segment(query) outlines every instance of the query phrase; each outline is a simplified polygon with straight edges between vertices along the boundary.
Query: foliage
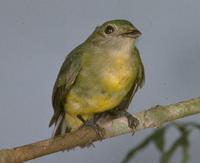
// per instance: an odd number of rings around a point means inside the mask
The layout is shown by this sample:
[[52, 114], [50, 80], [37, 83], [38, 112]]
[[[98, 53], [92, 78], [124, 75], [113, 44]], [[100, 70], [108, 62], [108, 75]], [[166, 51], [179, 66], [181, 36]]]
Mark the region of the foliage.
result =
[[[167, 125], [161, 128], [157, 129], [143, 140], [142, 142], [135, 147], [130, 150], [129, 151], [123, 160], [122, 163], [127, 163], [136, 156], [137, 153], [148, 146], [151, 143], [153, 143], [158, 151], [160, 152], [160, 163], [169, 163], [171, 159], [179, 147], [182, 149], [182, 158], [180, 161], [180, 163], [188, 163], [189, 161], [190, 156], [189, 153], [189, 144], [190, 144], [189, 140], [189, 136], [191, 132], [194, 129], [198, 129], [200, 132], [200, 124], [198, 124], [194, 122], [190, 122], [186, 123], [173, 123], [169, 125]], [[180, 134], [180, 135], [173, 143], [168, 149], [166, 149], [165, 145], [165, 136], [167, 131], [170, 127], [174, 127]]]

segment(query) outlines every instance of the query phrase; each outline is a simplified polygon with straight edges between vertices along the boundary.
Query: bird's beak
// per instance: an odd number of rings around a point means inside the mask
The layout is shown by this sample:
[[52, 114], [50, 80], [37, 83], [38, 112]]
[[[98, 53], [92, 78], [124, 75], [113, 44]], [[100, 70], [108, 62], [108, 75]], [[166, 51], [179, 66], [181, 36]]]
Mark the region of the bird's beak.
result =
[[132, 38], [136, 39], [140, 36], [141, 36], [142, 33], [138, 30], [137, 29], [133, 29], [133, 30], [128, 31], [130, 32], [122, 33], [123, 36]]

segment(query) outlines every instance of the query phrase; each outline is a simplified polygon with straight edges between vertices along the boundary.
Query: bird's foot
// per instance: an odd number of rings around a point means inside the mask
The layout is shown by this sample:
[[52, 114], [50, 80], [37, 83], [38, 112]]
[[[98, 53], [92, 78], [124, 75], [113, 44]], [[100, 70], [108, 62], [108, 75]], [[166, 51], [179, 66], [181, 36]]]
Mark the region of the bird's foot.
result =
[[86, 126], [93, 128], [98, 136], [99, 136], [100, 139], [103, 139], [105, 134], [105, 132], [104, 128], [100, 127], [99, 124], [96, 123], [95, 118], [94, 116], [92, 119], [91, 117], [91, 119], [86, 121], [84, 124]]
[[128, 120], [128, 124], [129, 128], [131, 128], [133, 132], [134, 135], [136, 127], [139, 125], [139, 120], [133, 116], [133, 115], [126, 111], [122, 110], [117, 110], [112, 112], [111, 111], [111, 116], [113, 116], [113, 118], [117, 118], [125, 116], [127, 119]]
[[134, 133], [136, 128], [139, 124], [139, 120], [130, 114], [130, 112], [129, 114], [127, 111], [125, 115], [128, 121], [128, 125], [133, 131], [133, 135]]
[[99, 120], [99, 115], [94, 115], [91, 119], [87, 120], [85, 120], [80, 116], [77, 117], [83, 122], [83, 126], [81, 127], [86, 126], [93, 128], [98, 136], [99, 136], [100, 139], [103, 139], [105, 134], [105, 132], [104, 128], [100, 127], [98, 123], [97, 125], [98, 118]]

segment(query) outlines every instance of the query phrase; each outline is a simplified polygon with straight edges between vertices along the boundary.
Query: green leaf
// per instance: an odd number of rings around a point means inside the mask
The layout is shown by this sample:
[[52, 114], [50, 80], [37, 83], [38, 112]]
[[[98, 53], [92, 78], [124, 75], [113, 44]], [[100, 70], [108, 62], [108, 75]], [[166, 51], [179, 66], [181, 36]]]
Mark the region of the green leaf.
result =
[[182, 148], [182, 158], [181, 163], [188, 163], [190, 158], [189, 153], [189, 145], [185, 146], [186, 145], [182, 146], [183, 150]]
[[[134, 148], [133, 148], [128, 152], [126, 156], [123, 160], [122, 163], [126, 163], [136, 156], [136, 154], [145, 148], [152, 142], [153, 142], [156, 147], [160, 152], [161, 154], [160, 163], [169, 163], [171, 159], [179, 147], [180, 148], [182, 149], [182, 154], [181, 163], [188, 163], [190, 158], [189, 151], [189, 135], [193, 129], [198, 129], [200, 132], [200, 124], [199, 124], [195, 122], [188, 122], [186, 123], [172, 123], [162, 128], [160, 128], [154, 131], [153, 133], [148, 136], [139, 144]], [[168, 126], [169, 128], [170, 126], [174, 126], [180, 133], [180, 137], [173, 142], [169, 149], [165, 150], [165, 134], [167, 130]]]
[[138, 145], [130, 150], [129, 151], [125, 157], [122, 161], [121, 163], [126, 163], [132, 159], [135, 155], [135, 154], [144, 148], [149, 144], [151, 140], [151, 136], [148, 137], [142, 142]]
[[160, 161], [160, 163], [169, 163], [170, 160], [177, 149], [180, 143], [181, 139], [181, 137], [177, 139], [167, 151], [162, 154]]
[[121, 163], [126, 163], [132, 159], [136, 154], [137, 153], [141, 150], [145, 148], [150, 142], [154, 142], [159, 151], [163, 151], [164, 149], [165, 142], [164, 138], [164, 134], [167, 127], [168, 129], [168, 126], [164, 126], [166, 127], [160, 128], [156, 130], [150, 135], [143, 140], [145, 141], [143, 141], [135, 147], [130, 150], [129, 151], [125, 157], [122, 161]]
[[188, 138], [189, 140], [188, 136], [190, 132], [189, 130], [184, 134], [186, 135], [183, 135], [182, 141], [181, 146], [182, 144], [182, 158], [181, 163], [188, 163], [189, 161], [189, 157], [190, 159], [189, 154], [189, 142]]
[[188, 151], [189, 147], [189, 143], [188, 138], [189, 140], [189, 133], [192, 131], [186, 128], [188, 127], [184, 127], [183, 125], [178, 125], [176, 124], [177, 129], [180, 131], [181, 135], [172, 145], [165, 153], [164, 152], [160, 160], [161, 163], [169, 163], [169, 162], [173, 155], [176, 151], [179, 146], [182, 147], [183, 154], [182, 158], [181, 163], [187, 163], [189, 159], [189, 153]]
[[165, 143], [165, 132], [167, 127], [162, 127], [164, 128], [157, 129], [154, 133], [152, 137], [153, 139], [153, 141], [157, 149], [162, 153], [164, 151]]

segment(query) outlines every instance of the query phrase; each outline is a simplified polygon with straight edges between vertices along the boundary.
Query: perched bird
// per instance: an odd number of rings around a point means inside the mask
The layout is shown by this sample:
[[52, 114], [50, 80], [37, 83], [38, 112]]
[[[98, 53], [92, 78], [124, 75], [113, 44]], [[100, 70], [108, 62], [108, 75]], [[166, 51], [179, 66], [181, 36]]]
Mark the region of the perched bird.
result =
[[96, 123], [94, 119], [95, 115], [98, 115], [102, 113], [107, 113], [116, 116], [127, 116], [130, 128], [135, 127], [138, 123], [137, 119], [127, 112], [128, 107], [134, 95], [138, 88], [143, 86], [145, 77], [144, 73], [144, 69], [139, 52], [135, 45], [137, 39], [142, 33], [132, 24], [126, 20], [112, 20], [106, 22], [100, 26], [97, 26], [93, 33], [81, 44], [69, 53], [64, 62], [59, 72], [54, 86], [52, 98], [52, 103], [54, 110], [54, 114], [50, 122], [49, 126], [55, 125], [53, 136], [59, 135], [79, 129], [84, 124], [90, 121], [95, 127]]

